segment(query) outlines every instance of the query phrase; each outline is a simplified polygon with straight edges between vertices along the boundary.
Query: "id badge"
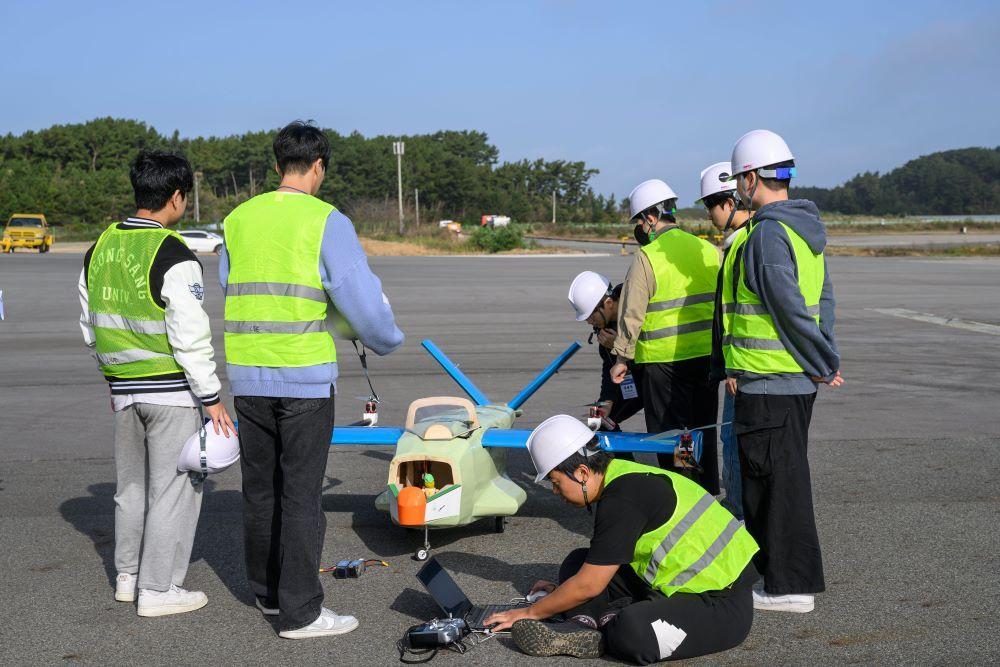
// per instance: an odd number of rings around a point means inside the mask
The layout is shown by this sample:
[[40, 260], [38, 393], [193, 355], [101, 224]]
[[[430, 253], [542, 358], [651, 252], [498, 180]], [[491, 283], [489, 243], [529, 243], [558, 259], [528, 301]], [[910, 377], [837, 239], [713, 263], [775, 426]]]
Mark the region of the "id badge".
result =
[[620, 385], [622, 395], [625, 400], [638, 398], [638, 391], [633, 377], [631, 373], [628, 373], [624, 378]]

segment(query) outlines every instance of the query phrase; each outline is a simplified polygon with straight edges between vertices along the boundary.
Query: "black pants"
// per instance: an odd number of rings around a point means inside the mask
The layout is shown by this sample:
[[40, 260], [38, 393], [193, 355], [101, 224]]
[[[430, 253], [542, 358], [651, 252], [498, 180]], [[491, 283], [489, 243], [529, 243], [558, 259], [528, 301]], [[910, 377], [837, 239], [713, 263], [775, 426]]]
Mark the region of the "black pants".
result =
[[[622, 565], [605, 590], [599, 595], [576, 609], [564, 613], [568, 618], [582, 613], [598, 621], [607, 614], [617, 612], [602, 628], [608, 653], [619, 659], [645, 665], [662, 660], [686, 659], [730, 649], [742, 643], [749, 633], [753, 620], [752, 586], [759, 576], [751, 563], [729, 589], [698, 594], [680, 593], [667, 597], [650, 587], [627, 565]], [[671, 654], [662, 655], [657, 631], [669, 630], [666, 623], [685, 632], [686, 636]], [[577, 573], [585, 561], [587, 549], [581, 548], [570, 553], [560, 568], [559, 578], [560, 584]]]
[[761, 395], [738, 392], [735, 399], [735, 430], [737, 437], [741, 472], [743, 509], [746, 527], [761, 549], [755, 557], [756, 568], [764, 576], [765, 592], [772, 594], [809, 594], [823, 591], [825, 587], [821, 555], [813, 508], [810, 473], [807, 455], [808, 432], [815, 395]]
[[[716, 423], [718, 415], [718, 383], [709, 380], [710, 360], [708, 356], [671, 363], [636, 364], [638, 380], [641, 384], [640, 393], [644, 402], [646, 428], [651, 434], [679, 428], [693, 428]], [[703, 447], [700, 462], [703, 471], [692, 478], [713, 495], [720, 494], [716, 428], [703, 430]], [[659, 466], [665, 469], [673, 469], [673, 455], [658, 454]]]
[[299, 629], [318, 619], [323, 599], [323, 590], [318, 574], [327, 521], [321, 507], [321, 493], [334, 422], [334, 402], [333, 398], [301, 399], [237, 396], [234, 401], [239, 423], [244, 509], [244, 541], [247, 576], [254, 594], [266, 606], [279, 608], [278, 630]]

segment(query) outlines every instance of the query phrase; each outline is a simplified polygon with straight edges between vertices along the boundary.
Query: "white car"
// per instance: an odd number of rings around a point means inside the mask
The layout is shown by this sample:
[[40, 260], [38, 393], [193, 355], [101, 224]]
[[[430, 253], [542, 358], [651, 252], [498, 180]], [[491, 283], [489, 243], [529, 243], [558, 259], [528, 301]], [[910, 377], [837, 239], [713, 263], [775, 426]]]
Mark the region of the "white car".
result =
[[223, 237], [218, 234], [211, 232], [199, 230], [183, 230], [178, 232], [190, 249], [195, 252], [200, 252], [220, 254], [224, 243]]

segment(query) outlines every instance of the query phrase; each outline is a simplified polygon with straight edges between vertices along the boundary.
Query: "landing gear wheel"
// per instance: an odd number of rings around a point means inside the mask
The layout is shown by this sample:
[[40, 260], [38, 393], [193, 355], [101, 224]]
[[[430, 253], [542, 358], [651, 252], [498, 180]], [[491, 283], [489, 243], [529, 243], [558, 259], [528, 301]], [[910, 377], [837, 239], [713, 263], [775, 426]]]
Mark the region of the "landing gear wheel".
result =
[[425, 523], [424, 528], [424, 547], [417, 550], [414, 555], [414, 559], [419, 562], [425, 561], [428, 559], [431, 546], [429, 542], [429, 528]]
[[497, 533], [504, 533], [505, 529], [506, 517], [495, 517], [494, 531]]

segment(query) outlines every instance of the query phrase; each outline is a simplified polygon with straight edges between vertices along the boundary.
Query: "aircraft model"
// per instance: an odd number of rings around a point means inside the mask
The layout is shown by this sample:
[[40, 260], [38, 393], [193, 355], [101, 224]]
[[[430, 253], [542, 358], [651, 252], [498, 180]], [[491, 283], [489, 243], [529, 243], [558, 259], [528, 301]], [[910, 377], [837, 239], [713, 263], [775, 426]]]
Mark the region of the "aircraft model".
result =
[[[528, 498], [526, 492], [509, 478], [506, 472], [508, 449], [525, 449], [530, 430], [512, 429], [516, 417], [522, 415], [521, 406], [581, 348], [575, 341], [505, 405], [493, 402], [428, 338], [420, 343], [469, 397], [432, 397], [419, 399], [410, 404], [404, 427], [340, 426], [334, 428], [331, 444], [365, 446], [394, 445], [396, 449], [390, 464], [386, 487], [375, 501], [376, 509], [389, 512], [393, 522], [401, 526], [424, 529], [424, 545], [413, 555], [417, 561], [426, 560], [430, 551], [428, 529], [464, 526], [481, 519], [494, 519], [495, 532], [504, 532], [504, 518], [515, 514]], [[601, 447], [610, 452], [673, 453], [675, 446], [691, 450], [696, 459], [701, 457], [701, 432], [657, 434], [609, 432], [596, 432]]]

